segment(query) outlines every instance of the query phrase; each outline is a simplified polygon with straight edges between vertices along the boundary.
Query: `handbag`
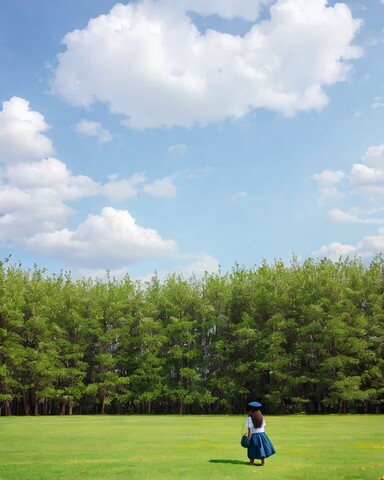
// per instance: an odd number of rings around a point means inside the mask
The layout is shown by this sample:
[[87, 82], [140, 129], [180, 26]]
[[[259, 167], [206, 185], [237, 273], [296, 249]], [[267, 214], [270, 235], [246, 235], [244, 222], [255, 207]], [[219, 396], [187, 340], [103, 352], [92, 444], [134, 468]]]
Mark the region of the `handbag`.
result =
[[243, 448], [248, 448], [248, 439], [247, 434], [243, 434], [241, 438], [241, 442], [240, 443]]

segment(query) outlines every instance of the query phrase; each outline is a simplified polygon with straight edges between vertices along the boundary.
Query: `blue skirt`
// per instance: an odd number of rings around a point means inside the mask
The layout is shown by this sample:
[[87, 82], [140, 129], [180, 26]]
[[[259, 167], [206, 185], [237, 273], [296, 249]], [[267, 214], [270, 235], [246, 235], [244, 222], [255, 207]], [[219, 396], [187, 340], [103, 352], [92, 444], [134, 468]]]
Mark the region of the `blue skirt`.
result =
[[273, 445], [266, 434], [263, 432], [261, 433], [256, 433], [252, 434], [249, 442], [248, 451], [248, 457], [250, 460], [266, 458], [276, 453]]

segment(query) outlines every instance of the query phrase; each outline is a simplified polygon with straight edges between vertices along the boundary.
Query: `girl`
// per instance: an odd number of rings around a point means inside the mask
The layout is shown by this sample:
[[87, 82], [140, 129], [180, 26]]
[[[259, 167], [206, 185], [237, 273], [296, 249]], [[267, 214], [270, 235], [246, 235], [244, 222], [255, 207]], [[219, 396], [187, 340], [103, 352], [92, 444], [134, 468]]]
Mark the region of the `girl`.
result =
[[248, 431], [247, 435], [248, 437], [248, 457], [250, 461], [250, 464], [254, 464], [254, 460], [257, 459], [261, 460], [261, 465], [264, 465], [265, 461], [264, 459], [276, 453], [272, 444], [265, 432], [266, 423], [260, 410], [262, 404], [258, 402], [252, 402], [247, 405], [251, 408], [246, 424]]

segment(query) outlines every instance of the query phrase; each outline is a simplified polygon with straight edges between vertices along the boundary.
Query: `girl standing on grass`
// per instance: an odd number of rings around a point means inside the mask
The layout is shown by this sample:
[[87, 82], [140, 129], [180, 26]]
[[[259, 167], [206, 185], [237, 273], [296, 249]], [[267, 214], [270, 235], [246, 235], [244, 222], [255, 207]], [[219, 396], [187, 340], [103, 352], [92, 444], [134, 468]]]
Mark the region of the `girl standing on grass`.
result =
[[247, 405], [251, 408], [246, 422], [248, 442], [248, 457], [252, 465], [254, 464], [254, 460], [257, 459], [261, 460], [261, 465], [264, 465], [265, 461], [264, 459], [276, 453], [273, 445], [265, 433], [265, 428], [266, 424], [260, 409], [263, 405], [258, 402], [252, 402]]

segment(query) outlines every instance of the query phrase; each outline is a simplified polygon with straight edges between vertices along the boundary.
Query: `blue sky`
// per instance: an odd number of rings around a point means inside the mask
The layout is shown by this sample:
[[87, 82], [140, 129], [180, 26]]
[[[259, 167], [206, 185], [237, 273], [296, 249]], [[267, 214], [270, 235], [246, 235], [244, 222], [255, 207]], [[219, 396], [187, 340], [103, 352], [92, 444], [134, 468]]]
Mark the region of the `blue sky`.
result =
[[118, 3], [110, 0], [3, 0], [0, 15], [0, 95], [0, 257], [20, 261], [26, 269], [36, 263], [52, 272], [71, 271], [74, 276], [103, 276], [108, 269], [117, 278], [127, 273], [134, 278], [147, 279], [156, 271], [162, 276], [173, 272], [186, 275], [229, 270], [237, 263], [249, 267], [280, 259], [289, 264], [293, 254], [300, 259], [358, 255], [368, 262], [378, 252], [384, 251], [384, 2], [379, 0], [335, 2], [320, 0], [152, 0]]

